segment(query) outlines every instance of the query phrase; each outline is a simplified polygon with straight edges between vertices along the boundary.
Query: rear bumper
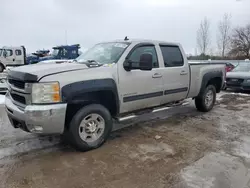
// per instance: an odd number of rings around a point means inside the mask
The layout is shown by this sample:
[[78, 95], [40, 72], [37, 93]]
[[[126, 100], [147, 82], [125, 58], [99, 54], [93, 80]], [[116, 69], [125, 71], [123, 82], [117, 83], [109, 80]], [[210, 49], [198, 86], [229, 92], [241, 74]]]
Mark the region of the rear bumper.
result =
[[5, 101], [6, 112], [7, 112], [10, 121], [13, 127], [22, 129], [25, 131], [34, 133], [51, 134], [62, 134], [64, 130], [65, 121], [67, 104], [63, 104], [43, 105], [30, 105], [26, 106], [24, 110], [23, 110], [19, 108], [14, 104], [13, 103], [10, 98], [6, 96]]

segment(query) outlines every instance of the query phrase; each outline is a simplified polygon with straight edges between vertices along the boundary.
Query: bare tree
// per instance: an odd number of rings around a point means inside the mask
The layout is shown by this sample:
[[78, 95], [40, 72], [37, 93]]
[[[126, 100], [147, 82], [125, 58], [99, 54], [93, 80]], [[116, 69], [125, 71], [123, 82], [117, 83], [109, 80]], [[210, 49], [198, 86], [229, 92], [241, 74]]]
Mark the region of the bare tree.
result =
[[228, 49], [230, 45], [230, 37], [231, 21], [231, 15], [225, 13], [222, 20], [219, 22], [218, 26], [218, 30], [217, 41], [218, 49], [220, 50], [222, 58], [223, 57], [225, 56], [225, 53]]
[[248, 26], [243, 27], [239, 27], [234, 29], [233, 32], [231, 39], [231, 46], [232, 48], [230, 52], [231, 56], [232, 55], [240, 57], [239, 56], [246, 58], [250, 58], [250, 24], [246, 25]]
[[210, 42], [210, 23], [209, 21], [205, 16], [204, 20], [201, 21], [199, 29], [197, 31], [197, 46], [200, 52], [200, 53], [205, 55], [207, 52]]

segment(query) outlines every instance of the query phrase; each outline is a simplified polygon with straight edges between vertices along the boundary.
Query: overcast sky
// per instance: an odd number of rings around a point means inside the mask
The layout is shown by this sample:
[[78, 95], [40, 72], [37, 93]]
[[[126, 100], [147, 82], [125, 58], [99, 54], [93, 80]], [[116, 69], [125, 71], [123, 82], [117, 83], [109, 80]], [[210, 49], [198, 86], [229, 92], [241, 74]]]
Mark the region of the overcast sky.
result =
[[123, 39], [126, 35], [130, 38], [135, 38], [154, 39], [175, 42], [180, 42], [184, 47], [186, 53], [194, 53], [196, 45], [196, 32], [201, 20], [206, 16], [211, 22], [212, 47], [216, 47], [216, 35], [217, 25], [224, 13], [230, 13], [232, 16], [232, 22], [233, 26], [242, 26], [250, 22], [250, 0], [167, 0], [0, 0], [0, 46], [6, 45], [10, 45], [14, 46], [25, 45], [29, 53], [38, 49], [47, 48], [51, 49], [52, 46], [64, 44], [66, 43], [65, 31], [67, 30], [67, 40], [68, 44], [78, 43], [87, 48], [98, 42], [117, 39]]

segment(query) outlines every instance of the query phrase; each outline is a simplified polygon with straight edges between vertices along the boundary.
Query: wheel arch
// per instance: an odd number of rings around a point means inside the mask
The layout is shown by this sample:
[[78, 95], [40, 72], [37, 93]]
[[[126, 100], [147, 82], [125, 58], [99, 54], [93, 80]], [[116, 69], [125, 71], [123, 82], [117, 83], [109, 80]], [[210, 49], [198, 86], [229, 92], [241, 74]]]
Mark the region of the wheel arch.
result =
[[1, 65], [4, 69], [5, 67], [5, 66], [0, 60], [0, 67]]
[[209, 84], [210, 86], [210, 84], [215, 86], [216, 90], [216, 91], [218, 94], [221, 90], [223, 86], [223, 72], [221, 71], [215, 71], [213, 72], [209, 72], [205, 74], [204, 75], [202, 79], [201, 87], [198, 95], [200, 95]]
[[115, 81], [112, 79], [98, 79], [96, 80], [81, 81], [79, 82], [69, 84], [62, 87], [62, 101], [66, 103], [67, 103], [66, 120], [66, 127], [69, 123], [73, 115], [84, 106], [90, 104], [100, 104], [107, 108], [110, 112], [113, 117], [119, 114], [119, 100], [117, 88]]

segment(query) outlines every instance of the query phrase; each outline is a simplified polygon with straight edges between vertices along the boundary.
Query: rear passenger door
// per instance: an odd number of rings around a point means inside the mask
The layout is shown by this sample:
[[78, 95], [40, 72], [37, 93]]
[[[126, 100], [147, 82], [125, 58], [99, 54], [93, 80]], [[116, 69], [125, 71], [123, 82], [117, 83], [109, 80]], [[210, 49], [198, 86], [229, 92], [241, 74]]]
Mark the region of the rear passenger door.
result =
[[189, 66], [186, 58], [183, 57], [182, 53], [183, 53], [179, 46], [175, 45], [170, 45], [160, 44], [159, 46], [161, 51], [164, 64], [163, 73], [163, 83], [164, 95], [162, 99], [162, 104], [180, 100], [185, 99], [187, 95], [189, 87]]

